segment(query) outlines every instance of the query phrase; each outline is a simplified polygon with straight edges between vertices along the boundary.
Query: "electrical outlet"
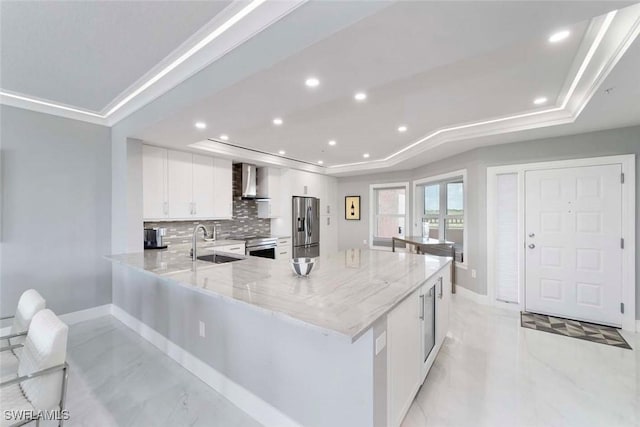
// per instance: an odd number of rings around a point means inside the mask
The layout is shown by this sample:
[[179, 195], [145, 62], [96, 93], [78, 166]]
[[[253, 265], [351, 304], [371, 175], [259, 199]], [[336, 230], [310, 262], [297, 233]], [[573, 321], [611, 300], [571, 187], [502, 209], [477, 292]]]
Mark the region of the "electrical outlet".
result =
[[471, 277], [475, 279], [477, 275], [476, 272], [475, 268], [474, 270], [473, 268], [471, 271]]
[[375, 355], [377, 355], [385, 348], [386, 344], [386, 331], [385, 331], [377, 337], [375, 343]]
[[199, 321], [199, 333], [200, 337], [204, 338], [205, 336], [205, 324], [203, 321]]
[[363, 240], [363, 245], [367, 245], [367, 240], [365, 240], [367, 239]]
[[304, 188], [304, 195], [307, 195], [308, 193], [308, 186], [305, 185]]

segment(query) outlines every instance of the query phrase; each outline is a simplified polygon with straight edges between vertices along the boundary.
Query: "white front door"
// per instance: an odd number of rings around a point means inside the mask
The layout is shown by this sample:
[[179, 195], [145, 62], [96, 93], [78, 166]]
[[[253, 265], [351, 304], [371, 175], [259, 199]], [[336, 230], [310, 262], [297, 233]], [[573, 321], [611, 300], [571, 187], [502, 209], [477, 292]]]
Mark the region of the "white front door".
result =
[[525, 307], [527, 311], [617, 326], [622, 326], [623, 316], [621, 312], [622, 292], [622, 203], [621, 164], [529, 171], [525, 172], [525, 255]]

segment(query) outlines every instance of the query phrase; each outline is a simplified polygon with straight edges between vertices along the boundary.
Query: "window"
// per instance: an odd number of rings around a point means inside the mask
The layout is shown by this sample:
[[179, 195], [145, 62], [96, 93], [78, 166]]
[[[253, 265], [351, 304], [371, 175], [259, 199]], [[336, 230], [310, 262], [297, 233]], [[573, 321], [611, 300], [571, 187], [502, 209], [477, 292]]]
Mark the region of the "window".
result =
[[[464, 262], [464, 183], [463, 176], [458, 176], [419, 185], [418, 190], [423, 199], [422, 212], [422, 222], [428, 224], [429, 232], [429, 237], [454, 242], [456, 253], [456, 261]], [[427, 229], [423, 224], [423, 230]]]
[[391, 237], [400, 237], [405, 235], [407, 219], [407, 184], [401, 184], [387, 185], [372, 185], [372, 231], [371, 241], [373, 246], [391, 246]]

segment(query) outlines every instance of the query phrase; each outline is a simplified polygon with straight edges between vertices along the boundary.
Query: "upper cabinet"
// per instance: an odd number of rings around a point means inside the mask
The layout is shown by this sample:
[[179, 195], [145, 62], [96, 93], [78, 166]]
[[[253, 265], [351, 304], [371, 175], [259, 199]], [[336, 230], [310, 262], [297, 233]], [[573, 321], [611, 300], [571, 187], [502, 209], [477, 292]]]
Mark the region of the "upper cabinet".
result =
[[215, 188], [214, 181], [215, 177], [214, 158], [206, 156], [197, 155], [193, 154], [193, 193], [192, 218], [205, 219], [216, 217], [216, 212], [215, 208], [216, 204], [222, 202], [215, 199]]
[[257, 197], [267, 199], [265, 200], [258, 200], [258, 218], [277, 218], [281, 217], [283, 207], [280, 195], [281, 191], [281, 181], [280, 170], [275, 168], [262, 167], [257, 169]]
[[232, 177], [232, 161], [226, 159], [214, 158], [214, 213], [213, 218], [218, 219], [231, 219], [233, 215], [233, 200]]
[[175, 219], [184, 219], [193, 217], [193, 154], [170, 150], [168, 152], [168, 189], [169, 217]]
[[232, 180], [231, 161], [144, 145], [143, 150], [143, 220], [218, 219], [232, 219]]
[[167, 167], [167, 150], [160, 148], [151, 146], [143, 145], [143, 215], [145, 219], [167, 219], [169, 214], [167, 189]]

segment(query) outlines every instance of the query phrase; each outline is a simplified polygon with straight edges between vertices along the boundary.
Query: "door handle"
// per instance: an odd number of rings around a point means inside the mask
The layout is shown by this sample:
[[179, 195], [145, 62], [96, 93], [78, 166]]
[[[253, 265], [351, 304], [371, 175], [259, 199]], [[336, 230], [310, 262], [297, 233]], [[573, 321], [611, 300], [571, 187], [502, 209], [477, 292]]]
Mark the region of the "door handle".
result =
[[424, 312], [425, 312], [424, 308], [424, 303], [425, 295], [421, 295], [419, 296], [420, 300], [420, 305], [421, 307], [419, 319], [424, 320]]
[[528, 237], [529, 236], [531, 238], [535, 237], [535, 233], [529, 233]]
[[441, 277], [439, 277], [439, 298], [442, 299], [443, 299], [443, 278]]
[[534, 249], [535, 248], [535, 244], [531, 243], [533, 244], [529, 244], [528, 246], [530, 249]]

